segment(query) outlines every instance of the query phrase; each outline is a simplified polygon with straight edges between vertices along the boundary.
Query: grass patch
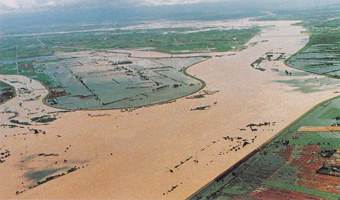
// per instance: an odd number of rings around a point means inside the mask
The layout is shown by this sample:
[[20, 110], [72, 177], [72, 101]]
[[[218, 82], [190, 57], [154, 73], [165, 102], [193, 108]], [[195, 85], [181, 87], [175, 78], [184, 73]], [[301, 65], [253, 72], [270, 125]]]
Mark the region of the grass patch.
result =
[[340, 116], [340, 109], [338, 108], [332, 108], [328, 110], [324, 113], [324, 114], [320, 116], [320, 119], [333, 119]]

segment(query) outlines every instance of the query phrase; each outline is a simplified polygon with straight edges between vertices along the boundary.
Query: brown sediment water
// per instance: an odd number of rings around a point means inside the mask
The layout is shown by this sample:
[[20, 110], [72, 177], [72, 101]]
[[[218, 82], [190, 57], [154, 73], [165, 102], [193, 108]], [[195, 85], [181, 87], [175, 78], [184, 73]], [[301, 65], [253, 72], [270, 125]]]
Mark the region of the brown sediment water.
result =
[[[230, 56], [215, 57], [189, 68], [187, 72], [205, 81], [207, 86], [200, 93], [202, 98], [183, 98], [171, 103], [140, 108], [127, 113], [119, 110], [95, 111], [80, 111], [59, 114], [60, 118], [46, 126], [36, 125], [31, 127], [43, 130], [47, 134], [35, 134], [26, 129], [0, 127], [1, 146], [10, 150], [11, 155], [4, 163], [0, 163], [1, 177], [0, 198], [21, 198], [30, 199], [63, 198], [144, 199], [184, 199], [193, 193], [261, 145], [315, 105], [325, 100], [336, 96], [337, 85], [319, 86], [325, 89], [309, 93], [303, 93], [290, 85], [277, 82], [279, 80], [303, 79], [321, 76], [309, 75], [297, 77], [283, 76], [273, 70], [259, 71], [249, 65], [269, 51], [283, 52], [288, 56], [294, 54], [306, 44], [308, 36], [301, 33], [304, 29], [298, 26], [291, 26], [295, 21], [276, 21], [274, 22], [260, 22], [264, 25], [276, 25], [265, 29], [249, 43], [267, 40]], [[79, 169], [29, 190], [22, 185], [34, 184], [33, 180], [27, 180], [24, 175], [28, 172], [37, 172], [52, 168], [56, 169], [71, 168], [75, 166], [80, 167]], [[149, 57], [161, 55], [158, 53], [129, 51], [132, 55]], [[276, 61], [277, 68], [281, 71], [289, 70], [295, 72], [281, 61]], [[257, 131], [253, 131], [246, 125], [263, 123], [270, 121], [270, 125], [254, 127]], [[21, 99], [16, 98], [0, 107], [6, 106], [17, 110], [14, 104]], [[40, 106], [45, 108], [40, 100], [31, 104], [23, 105], [29, 107]], [[42, 153], [59, 155], [47, 157], [35, 156]], [[242, 139], [254, 141], [243, 147]], [[8, 114], [1, 114], [1, 120], [7, 121]], [[25, 120], [25, 112], [17, 118]], [[16, 196], [16, 191], [28, 190]], [[46, 95], [47, 90], [41, 90], [41, 95]], [[27, 135], [17, 135], [26, 131]], [[206, 107], [204, 110], [194, 108]]]

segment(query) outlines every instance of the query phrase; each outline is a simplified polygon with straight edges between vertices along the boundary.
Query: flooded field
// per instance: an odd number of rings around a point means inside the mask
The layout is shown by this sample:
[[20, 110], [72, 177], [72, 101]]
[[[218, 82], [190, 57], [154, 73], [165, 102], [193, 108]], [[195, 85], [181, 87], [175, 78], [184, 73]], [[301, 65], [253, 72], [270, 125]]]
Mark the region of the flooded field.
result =
[[[164, 102], [182, 97], [198, 91], [203, 87], [204, 82], [185, 73], [186, 69], [190, 66], [208, 59], [209, 57], [158, 58], [156, 59], [143, 59], [130, 57], [129, 54], [99, 51], [84, 51], [86, 52], [64, 53], [57, 53], [54, 58], [48, 57], [44, 60], [27, 59], [18, 63], [18, 72], [31, 78], [39, 80], [49, 89], [50, 93], [45, 102], [53, 107], [74, 110], [87, 109], [91, 110], [98, 109], [113, 109], [137, 107]], [[11, 65], [9, 61], [4, 65]]]
[[322, 75], [326, 75], [337, 78], [340, 76], [340, 60], [339, 62], [340, 54], [340, 49], [338, 44], [316, 44], [318, 45], [313, 45], [304, 51], [298, 54], [287, 61], [288, 64], [295, 68], [299, 69], [313, 73]]

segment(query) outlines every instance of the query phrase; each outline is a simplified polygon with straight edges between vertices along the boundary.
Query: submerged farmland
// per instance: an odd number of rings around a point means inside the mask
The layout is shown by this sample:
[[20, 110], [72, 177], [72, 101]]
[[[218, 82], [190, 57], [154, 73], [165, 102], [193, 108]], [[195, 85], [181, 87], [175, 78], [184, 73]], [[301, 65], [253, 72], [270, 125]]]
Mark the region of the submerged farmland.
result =
[[63, 53], [56, 54], [53, 59], [42, 61], [28, 60], [24, 62], [19, 62], [18, 67], [19, 73], [23, 73], [29, 77], [40, 80], [51, 92], [45, 100], [45, 103], [57, 108], [76, 110], [83, 109], [116, 109], [123, 108], [138, 107], [167, 101], [188, 95], [197, 91], [203, 87], [204, 83], [198, 79], [186, 74], [186, 68], [201, 61], [208, 59], [208, 57], [159, 58], [155, 59], [144, 59], [131, 57], [127, 54], [103, 51], [83, 51], [85, 52]]

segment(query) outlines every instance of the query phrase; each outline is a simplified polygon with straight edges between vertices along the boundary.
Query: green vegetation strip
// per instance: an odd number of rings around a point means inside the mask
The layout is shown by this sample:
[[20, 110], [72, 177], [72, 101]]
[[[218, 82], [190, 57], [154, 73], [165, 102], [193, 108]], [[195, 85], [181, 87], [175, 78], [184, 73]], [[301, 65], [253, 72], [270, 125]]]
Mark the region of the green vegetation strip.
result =
[[340, 197], [340, 195], [326, 192], [307, 188], [294, 185], [289, 184], [285, 184], [274, 181], [269, 181], [265, 182], [266, 185], [273, 186], [282, 189], [284, 189], [301, 193], [317, 196], [324, 198], [338, 200]]
[[319, 118], [324, 119], [333, 119], [337, 117], [340, 117], [340, 109], [338, 108], [333, 108], [331, 109], [330, 109]]

